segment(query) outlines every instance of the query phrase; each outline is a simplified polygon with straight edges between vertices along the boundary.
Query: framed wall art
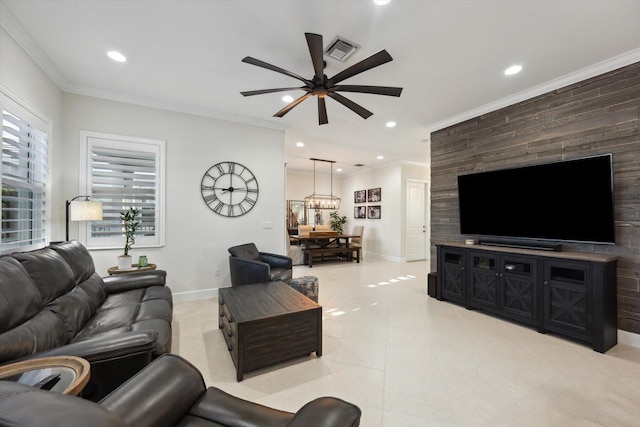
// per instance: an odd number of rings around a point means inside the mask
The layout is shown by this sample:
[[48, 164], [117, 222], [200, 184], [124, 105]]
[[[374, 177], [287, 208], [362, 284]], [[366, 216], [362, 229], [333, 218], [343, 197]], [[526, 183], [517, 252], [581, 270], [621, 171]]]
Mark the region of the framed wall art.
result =
[[354, 203], [365, 203], [366, 201], [366, 190], [357, 190], [359, 191], [354, 191]]
[[366, 206], [357, 206], [355, 207], [354, 208], [354, 218], [357, 219], [365, 219], [366, 217]]
[[371, 205], [367, 207], [367, 212], [369, 220], [370, 219], [380, 219], [381, 217], [381, 206], [379, 205]]
[[375, 188], [373, 189], [369, 189], [367, 192], [367, 202], [380, 202], [381, 200], [381, 188]]

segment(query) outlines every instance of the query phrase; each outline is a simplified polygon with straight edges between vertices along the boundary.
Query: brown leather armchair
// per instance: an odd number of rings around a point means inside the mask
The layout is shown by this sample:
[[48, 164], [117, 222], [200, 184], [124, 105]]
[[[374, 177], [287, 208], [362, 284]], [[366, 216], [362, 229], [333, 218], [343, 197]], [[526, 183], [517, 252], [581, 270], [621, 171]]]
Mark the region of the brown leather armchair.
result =
[[253, 242], [241, 245], [235, 246], [228, 249], [229, 253], [230, 273], [232, 286], [256, 283], [263, 283], [273, 281], [282, 281], [288, 284], [291, 280], [292, 276], [292, 259], [287, 256], [259, 251]]
[[14, 382], [0, 381], [0, 425], [12, 425], [50, 427], [57, 426], [74, 427], [78, 426], [107, 427], [123, 426], [150, 427], [178, 426], [207, 427], [223, 426], [230, 427], [354, 427], [359, 425], [361, 412], [357, 406], [333, 397], [321, 397], [308, 403], [295, 413], [278, 410], [234, 397], [214, 387], [207, 388], [199, 371], [182, 357], [165, 353], [98, 403], [92, 402], [78, 397], [60, 394], [25, 386]]

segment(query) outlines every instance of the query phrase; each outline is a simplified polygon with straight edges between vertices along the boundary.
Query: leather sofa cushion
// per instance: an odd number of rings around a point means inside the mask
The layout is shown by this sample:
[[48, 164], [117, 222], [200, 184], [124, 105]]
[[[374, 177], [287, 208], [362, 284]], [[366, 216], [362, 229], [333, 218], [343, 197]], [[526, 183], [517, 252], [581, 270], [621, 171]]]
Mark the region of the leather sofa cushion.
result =
[[229, 253], [234, 256], [239, 258], [259, 261], [261, 260], [259, 251], [258, 250], [254, 243], [248, 243], [242, 245], [236, 246], [228, 249]]
[[69, 338], [75, 336], [76, 334], [93, 314], [94, 312], [88, 302], [88, 296], [84, 290], [79, 287], [75, 287], [69, 292], [57, 298], [46, 306], [46, 310], [51, 311], [61, 318], [69, 334]]
[[155, 351], [157, 355], [170, 351], [171, 345], [171, 325], [172, 309], [170, 303], [171, 293], [168, 287], [150, 287], [122, 292], [108, 296], [102, 305], [75, 335], [71, 342], [82, 341], [107, 334], [131, 331], [153, 330], [157, 332], [156, 346]]
[[7, 361], [16, 359], [39, 352], [62, 346], [68, 343], [70, 339], [67, 329], [60, 317], [48, 310], [43, 310], [31, 319], [10, 330], [0, 334], [0, 363]]
[[[43, 303], [35, 285], [28, 273], [18, 261], [11, 257], [0, 257], [0, 333], [4, 332], [16, 326], [33, 317], [42, 309]], [[20, 292], [16, 292], [16, 288], [20, 288]]]
[[49, 248], [45, 248], [30, 252], [20, 252], [12, 254], [24, 267], [31, 277], [41, 295], [45, 305], [61, 295], [69, 291], [75, 286], [75, 282], [71, 268], [58, 253]]
[[95, 266], [91, 254], [87, 251], [85, 247], [78, 242], [74, 240], [50, 246], [50, 248], [60, 255], [70, 266], [73, 272], [76, 285], [90, 278], [95, 272]]

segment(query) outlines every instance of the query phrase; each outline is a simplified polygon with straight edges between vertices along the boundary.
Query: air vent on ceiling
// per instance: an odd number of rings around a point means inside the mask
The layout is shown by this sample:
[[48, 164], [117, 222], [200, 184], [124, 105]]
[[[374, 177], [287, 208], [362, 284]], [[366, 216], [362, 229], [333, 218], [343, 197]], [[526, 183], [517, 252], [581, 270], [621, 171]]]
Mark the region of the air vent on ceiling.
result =
[[344, 62], [360, 48], [360, 46], [340, 36], [336, 36], [336, 37], [329, 45], [325, 50], [325, 55], [342, 62]]

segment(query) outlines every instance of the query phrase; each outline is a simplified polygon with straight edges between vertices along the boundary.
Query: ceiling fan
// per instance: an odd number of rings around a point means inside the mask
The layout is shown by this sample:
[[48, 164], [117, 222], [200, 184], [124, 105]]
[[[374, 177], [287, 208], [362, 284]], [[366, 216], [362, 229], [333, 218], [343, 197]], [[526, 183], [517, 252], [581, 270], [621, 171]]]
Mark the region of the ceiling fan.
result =
[[329, 79], [324, 73], [326, 63], [323, 59], [323, 40], [321, 35], [310, 33], [305, 33], [315, 74], [313, 78], [309, 80], [281, 68], [251, 57], [246, 57], [241, 61], [289, 76], [304, 82], [305, 86], [246, 91], [240, 93], [244, 96], [250, 96], [278, 92], [300, 89], [307, 93], [295, 100], [273, 115], [276, 117], [282, 117], [303, 101], [312, 96], [317, 96], [319, 124], [327, 124], [328, 120], [325, 102], [325, 97], [329, 97], [339, 102], [365, 119], [369, 118], [374, 113], [336, 92], [355, 92], [399, 97], [403, 88], [396, 87], [357, 85], [339, 85], [342, 81], [393, 60], [385, 49], [349, 67]]

